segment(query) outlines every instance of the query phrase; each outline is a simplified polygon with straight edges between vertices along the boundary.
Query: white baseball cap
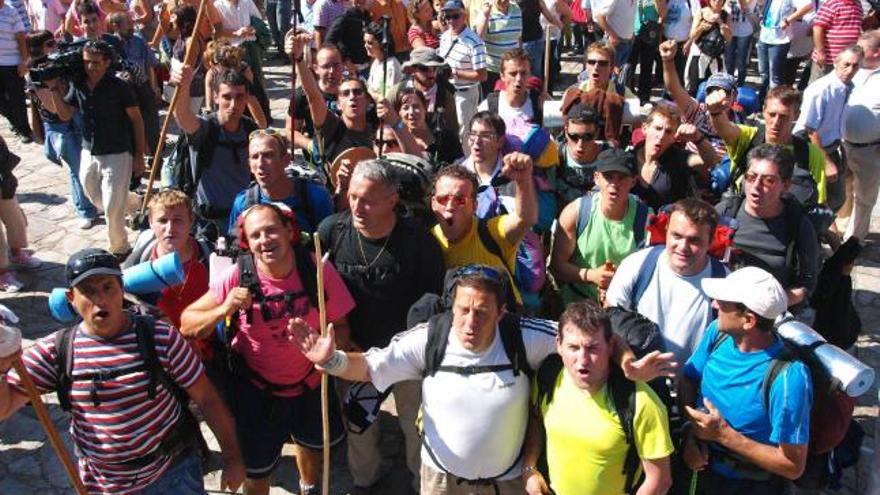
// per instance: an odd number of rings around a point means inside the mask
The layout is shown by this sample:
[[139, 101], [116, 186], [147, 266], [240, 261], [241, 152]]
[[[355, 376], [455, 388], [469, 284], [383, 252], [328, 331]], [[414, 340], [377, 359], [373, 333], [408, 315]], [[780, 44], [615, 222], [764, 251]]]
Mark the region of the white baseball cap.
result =
[[743, 304], [750, 310], [760, 316], [773, 320], [787, 311], [788, 301], [787, 294], [781, 285], [771, 274], [764, 270], [756, 267], [745, 267], [731, 273], [725, 278], [706, 278], [701, 281], [702, 290], [708, 296], [716, 300]]

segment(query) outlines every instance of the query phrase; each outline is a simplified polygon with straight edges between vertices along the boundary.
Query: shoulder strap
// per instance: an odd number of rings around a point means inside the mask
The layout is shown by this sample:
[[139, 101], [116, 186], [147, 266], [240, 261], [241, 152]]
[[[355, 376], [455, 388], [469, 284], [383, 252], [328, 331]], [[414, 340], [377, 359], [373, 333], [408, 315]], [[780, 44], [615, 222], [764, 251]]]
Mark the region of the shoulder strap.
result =
[[55, 331], [54, 340], [56, 352], [56, 359], [55, 363], [57, 376], [57, 383], [56, 394], [61, 408], [65, 411], [71, 411], [70, 393], [72, 385], [72, 375], [74, 347], [74, 338], [76, 327], [75, 325]]
[[503, 266], [507, 267], [507, 263], [505, 260], [500, 247], [490, 232], [487, 219], [477, 219], [477, 229], [480, 240], [485, 248], [493, 255], [500, 259]]
[[771, 388], [777, 377], [784, 373], [796, 358], [796, 354], [785, 343], [783, 348], [771, 362], [766, 371], [762, 384], [762, 397], [765, 410], [769, 411]]
[[563, 363], [560, 357], [556, 352], [547, 356], [541, 364], [536, 372], [537, 400], [536, 402], [539, 407], [546, 402], [548, 404], [552, 402], [555, 388], [555, 384], [560, 373], [563, 369]]
[[788, 236], [788, 241], [786, 247], [785, 264], [790, 282], [795, 278], [798, 258], [798, 247], [801, 223], [804, 215], [802, 208], [797, 204], [795, 200], [790, 201], [784, 200], [785, 229]]
[[627, 450], [624, 462], [623, 473], [626, 478], [624, 493], [630, 494], [634, 492], [639, 464], [638, 452], [635, 444], [634, 431], [634, 423], [636, 406], [635, 401], [635, 383], [630, 381], [625, 378], [619, 368], [612, 366], [608, 379], [609, 392], [627, 442]]
[[216, 118], [215, 114], [211, 114], [207, 119], [207, 126], [206, 135], [201, 147], [198, 151], [193, 178], [193, 190], [197, 190], [201, 177], [206, 169], [210, 166], [217, 143], [219, 139], [220, 129], [221, 126]]
[[499, 324], [499, 332], [505, 352], [513, 367], [513, 374], [517, 377], [521, 371], [529, 377], [533, 376], [533, 370], [529, 367], [521, 327], [521, 316], [513, 313], [505, 313]]
[[312, 228], [317, 232], [318, 222], [315, 216], [311, 202], [310, 189], [308, 180], [300, 177], [291, 178], [294, 182], [296, 193], [301, 203], [304, 215], [312, 225]]
[[531, 101], [534, 121], [538, 126], [543, 126], [543, 109], [540, 103], [540, 92], [533, 90], [529, 90], [529, 97]]
[[133, 324], [139, 350], [145, 366], [149, 375], [148, 392], [148, 397], [153, 400], [156, 396], [157, 384], [161, 383], [166, 390], [180, 400], [180, 392], [179, 388], [173, 381], [162, 366], [158, 358], [155, 347], [155, 319], [148, 315], [133, 315]]
[[313, 260], [309, 250], [301, 246], [294, 246], [294, 252], [298, 275], [303, 285], [303, 288], [313, 308], [318, 308], [317, 283], [317, 268], [316, 264]]
[[452, 315], [450, 311], [445, 312], [432, 316], [428, 321], [428, 336], [425, 351], [425, 368], [423, 372], [423, 377], [433, 376], [438, 370], [443, 360], [452, 324]]
[[[765, 127], [762, 125], [758, 125], [756, 134], [755, 134], [744, 152], [738, 156], [736, 161], [732, 166], [730, 184], [734, 190], [742, 190], [740, 189], [736, 189], [736, 183], [740, 177], [744, 175], [747, 167], [748, 151], [757, 146], [765, 142]], [[767, 4], [772, 3], [768, 0]]]
[[809, 143], [807, 140], [796, 134], [792, 134], [792, 144], [797, 166], [807, 171], [811, 171], [810, 167], [809, 152]]
[[579, 239], [589, 224], [592, 206], [592, 194], [586, 193], [579, 199], [579, 208], [577, 222], [575, 242]]
[[643, 202], [637, 199], [636, 202], [637, 209], [636, 210], [633, 227], [634, 231], [634, 238], [637, 249], [643, 244], [645, 237], [645, 232], [648, 220], [649, 212], [648, 206]]
[[245, 201], [242, 207], [241, 211], [243, 212], [249, 208], [259, 203], [261, 193], [259, 184], [253, 181], [246, 190], [245, 195]]
[[659, 258], [665, 249], [665, 245], [652, 246], [645, 259], [640, 266], [635, 283], [631, 290], [629, 299], [631, 307], [629, 308], [632, 312], [636, 310], [637, 304], [646, 290], [651, 280], [656, 269]]
[[499, 110], [499, 91], [491, 91], [487, 96], [487, 103], [488, 111], [493, 114], [497, 115]]

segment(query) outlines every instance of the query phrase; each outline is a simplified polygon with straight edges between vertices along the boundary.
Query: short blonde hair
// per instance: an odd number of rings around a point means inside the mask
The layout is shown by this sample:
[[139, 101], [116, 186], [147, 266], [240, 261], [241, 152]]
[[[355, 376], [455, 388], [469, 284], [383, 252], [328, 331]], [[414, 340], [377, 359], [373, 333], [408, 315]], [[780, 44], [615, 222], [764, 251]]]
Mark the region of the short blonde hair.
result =
[[159, 209], [166, 210], [177, 207], [184, 207], [192, 219], [194, 219], [193, 206], [192, 200], [185, 194], [181, 191], [176, 189], [164, 189], [152, 195], [151, 199], [148, 203], [148, 208], [150, 215]]

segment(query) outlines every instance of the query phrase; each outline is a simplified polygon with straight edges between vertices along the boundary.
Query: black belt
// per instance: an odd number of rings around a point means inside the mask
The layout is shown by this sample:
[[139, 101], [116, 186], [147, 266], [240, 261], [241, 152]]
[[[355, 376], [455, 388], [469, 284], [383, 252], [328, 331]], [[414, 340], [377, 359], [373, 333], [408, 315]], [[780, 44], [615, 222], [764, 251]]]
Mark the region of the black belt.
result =
[[457, 87], [455, 88], [457, 92], [464, 92], [469, 91], [473, 89], [479, 87], [476, 85], [470, 85], [472, 86], [462, 87]]
[[860, 148], [874, 146], [880, 144], [880, 140], [866, 143], [855, 143], [850, 141], [844, 140], [844, 143], [849, 146], [856, 148]]

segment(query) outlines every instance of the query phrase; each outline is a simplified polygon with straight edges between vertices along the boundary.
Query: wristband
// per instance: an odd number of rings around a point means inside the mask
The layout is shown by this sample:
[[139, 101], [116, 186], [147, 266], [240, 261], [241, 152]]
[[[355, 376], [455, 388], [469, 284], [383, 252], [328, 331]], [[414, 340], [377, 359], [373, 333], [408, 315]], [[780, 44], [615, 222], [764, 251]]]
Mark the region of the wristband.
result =
[[532, 465], [524, 465], [521, 470], [521, 477], [525, 480], [529, 477], [534, 473], [537, 473], [537, 469], [536, 466]]
[[349, 361], [347, 354], [337, 349], [330, 358], [323, 363], [316, 365], [317, 368], [322, 370], [331, 375], [338, 376], [345, 372], [348, 367]]

